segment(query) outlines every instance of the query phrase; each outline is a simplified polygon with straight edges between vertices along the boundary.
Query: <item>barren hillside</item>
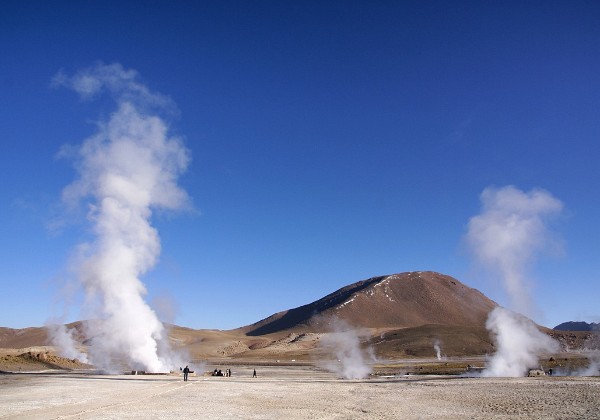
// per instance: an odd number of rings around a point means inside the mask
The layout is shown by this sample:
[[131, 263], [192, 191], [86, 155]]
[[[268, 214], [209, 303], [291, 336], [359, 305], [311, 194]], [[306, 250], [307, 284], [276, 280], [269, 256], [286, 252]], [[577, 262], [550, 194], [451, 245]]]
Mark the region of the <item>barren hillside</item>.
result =
[[325, 332], [330, 328], [325, 320], [334, 316], [345, 321], [352, 326], [371, 328], [399, 328], [416, 327], [428, 324], [483, 327], [488, 314], [497, 304], [478, 291], [467, 286], [452, 277], [433, 272], [409, 272], [395, 275], [376, 277], [355, 283], [340, 289], [312, 303], [275, 314], [243, 329], [248, 335], [257, 336], [288, 330], [307, 332]]
[[[275, 314], [254, 324], [232, 330], [198, 330], [166, 324], [172, 348], [185, 351], [193, 360], [244, 360], [261, 361], [286, 360], [309, 361], [317, 357], [323, 336], [332, 332], [333, 319], [341, 320], [351, 327], [363, 330], [362, 345], [370, 345], [380, 358], [435, 356], [434, 344], [438, 342], [442, 352], [449, 356], [482, 355], [493, 351], [493, 345], [485, 325], [488, 314], [497, 304], [478, 291], [449, 276], [433, 272], [409, 272], [385, 276], [375, 277], [348, 285], [312, 303]], [[16, 354], [28, 353], [31, 346], [49, 346], [46, 328], [10, 329], [0, 327], [0, 349], [19, 349]], [[590, 340], [588, 336], [542, 329], [562, 342], [565, 348], [577, 349]], [[84, 351], [95, 337], [86, 336], [85, 321], [67, 324]], [[48, 351], [59, 353], [57, 348], [47, 347]]]

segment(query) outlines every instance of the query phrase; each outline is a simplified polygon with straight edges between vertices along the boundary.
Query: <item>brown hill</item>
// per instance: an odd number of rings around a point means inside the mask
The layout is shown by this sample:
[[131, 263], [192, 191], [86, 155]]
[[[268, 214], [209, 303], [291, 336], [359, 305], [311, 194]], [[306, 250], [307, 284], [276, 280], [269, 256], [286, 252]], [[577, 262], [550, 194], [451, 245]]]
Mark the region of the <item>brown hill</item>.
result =
[[[311, 361], [319, 358], [320, 342], [332, 331], [331, 320], [336, 318], [355, 328], [362, 329], [362, 344], [371, 347], [380, 359], [390, 359], [408, 357], [435, 357], [434, 345], [438, 342], [444, 355], [453, 356], [483, 355], [494, 351], [489, 332], [484, 328], [488, 313], [498, 305], [478, 291], [449, 276], [432, 272], [409, 272], [387, 276], [375, 277], [346, 286], [312, 303], [275, 314], [254, 324], [228, 331], [212, 330], [196, 330], [167, 324], [172, 347], [187, 352], [192, 360], [267, 361]], [[57, 349], [49, 346], [47, 329], [43, 328], [30, 328], [19, 330], [0, 328], [0, 349], [19, 349], [14, 355], [28, 354], [31, 346], [46, 346], [45, 351], [57, 353]], [[75, 337], [84, 350], [90, 342], [84, 331], [84, 322], [67, 324], [67, 329], [76, 331]], [[557, 331], [547, 331], [571, 348], [578, 348], [584, 337], [564, 337]]]
[[89, 369], [94, 367], [83, 363], [75, 359], [70, 359], [56, 355], [52, 347], [38, 346], [34, 346], [21, 349], [3, 349], [0, 354], [0, 372], [16, 372], [46, 370], [66, 370]]
[[387, 330], [379, 336], [372, 337], [369, 343], [373, 348], [378, 357], [382, 359], [393, 359], [401, 357], [437, 357], [435, 346], [437, 342], [443, 356], [453, 357], [458, 356], [470, 356], [494, 353], [494, 346], [489, 333], [483, 326], [424, 325], [417, 327]]
[[43, 346], [48, 345], [48, 338], [47, 329], [43, 327], [35, 327], [20, 329], [13, 329], [0, 327], [0, 348], [25, 348], [33, 346]]
[[250, 336], [259, 336], [283, 331], [306, 332], [324, 332], [330, 329], [326, 320], [332, 317], [342, 320], [355, 327], [376, 328], [408, 328], [431, 324], [457, 326], [484, 327], [487, 314], [498, 305], [478, 291], [466, 286], [452, 277], [434, 272], [408, 272], [387, 276], [375, 277], [355, 283], [340, 289], [312, 303], [275, 314], [254, 324], [241, 328]]
[[[50, 333], [47, 327], [32, 327], [21, 329], [13, 329], [0, 327], [0, 348], [6, 348], [21, 349], [34, 346], [47, 346], [51, 345]], [[85, 329], [84, 321], [77, 321], [65, 325], [66, 329], [70, 331], [74, 331], [74, 338], [82, 344], [86, 344]]]

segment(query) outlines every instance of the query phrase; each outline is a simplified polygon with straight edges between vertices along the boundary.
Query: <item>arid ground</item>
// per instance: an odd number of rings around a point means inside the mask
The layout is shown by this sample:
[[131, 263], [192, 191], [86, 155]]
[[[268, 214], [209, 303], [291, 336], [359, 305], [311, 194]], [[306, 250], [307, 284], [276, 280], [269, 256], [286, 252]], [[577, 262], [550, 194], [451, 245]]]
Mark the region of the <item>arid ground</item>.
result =
[[[90, 366], [77, 360], [78, 353], [65, 352], [52, 344], [49, 329], [40, 327], [20, 329], [0, 328], [0, 418], [37, 419], [75, 418], [111, 419], [132, 418], [301, 419], [512, 418], [600, 419], [600, 377], [557, 376], [561, 373], [588, 371], [599, 376], [597, 354], [590, 358], [589, 349], [598, 349], [597, 335], [590, 332], [556, 331], [538, 327], [557, 340], [561, 350], [557, 353], [540, 354], [537, 361], [528, 366], [544, 377], [488, 378], [475, 377], [486, 365], [486, 356], [496, 352], [496, 345], [485, 325], [488, 315], [497, 305], [480, 293], [447, 276], [430, 272], [415, 272], [374, 278], [352, 284], [310, 304], [278, 313], [253, 324], [233, 330], [197, 330], [168, 324], [169, 343], [183, 365], [187, 363], [197, 372], [185, 383], [179, 372], [180, 366], [173, 366], [177, 373], [158, 375], [101, 375], [95, 370], [102, 365]], [[95, 343], [110, 339], [110, 335], [97, 335], [93, 321], [76, 321], [66, 326], [76, 351], [89, 354]], [[349, 380], [319, 368], [325, 366], [335, 369], [348, 358], [373, 370], [367, 379]], [[345, 340], [341, 352], [330, 343], [339, 343], [347, 332], [331, 330], [332, 320], [341, 320], [354, 327], [354, 340]], [[111, 356], [109, 369], [120, 372], [133, 369], [129, 358], [118, 355]], [[233, 377], [214, 377], [209, 374], [214, 368], [233, 371]], [[359, 350], [374, 357], [360, 361], [353, 357]], [[255, 367], [259, 377], [251, 378]], [[366, 373], [347, 377], [366, 377]]]
[[452, 376], [407, 375], [380, 377], [374, 376], [364, 380], [343, 380], [312, 366], [257, 366], [258, 378], [252, 378], [253, 366], [232, 366], [233, 377], [215, 377], [193, 374], [186, 383], [180, 375], [100, 375], [82, 372], [57, 373], [43, 372], [0, 375], [0, 418], [39, 419], [73, 418], [82, 419], [148, 418], [297, 419], [341, 419], [364, 418], [384, 419], [415, 418], [598, 418], [600, 411], [600, 377], [484, 378], [471, 378]]

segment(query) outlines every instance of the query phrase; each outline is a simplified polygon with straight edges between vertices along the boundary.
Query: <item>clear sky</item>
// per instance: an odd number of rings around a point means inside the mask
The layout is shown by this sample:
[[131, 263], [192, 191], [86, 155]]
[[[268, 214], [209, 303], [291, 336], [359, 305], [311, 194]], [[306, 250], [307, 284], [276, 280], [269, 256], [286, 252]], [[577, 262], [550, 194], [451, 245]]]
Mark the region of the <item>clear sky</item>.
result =
[[504, 305], [508, 301], [500, 285], [475, 265], [464, 241], [470, 219], [481, 212], [480, 196], [486, 188], [512, 186], [525, 192], [543, 188], [564, 206], [549, 228], [560, 246], [533, 259], [528, 276], [539, 322], [550, 327], [568, 320], [598, 321], [600, 289], [600, 163], [600, 3], [593, 1], [493, 2], [401, 1], [203, 1], [80, 1], [7, 1], [0, 12], [0, 200], [0, 327], [40, 326], [57, 316], [66, 322], [81, 318], [78, 297], [65, 313], [63, 283], [72, 251], [90, 234], [84, 213], [57, 229], [55, 221], [64, 217], [61, 191], [78, 177], [71, 160], [57, 157], [65, 144], [78, 145], [97, 131], [97, 122], [106, 120], [116, 107], [109, 97], [87, 102], [68, 89], [52, 88], [52, 79], [60, 72], [71, 75], [102, 62], [137, 71], [139, 84], [168, 97], [177, 108], [168, 118], [170, 133], [182, 138], [193, 159], [177, 183], [191, 197], [194, 211], [156, 211], [151, 221], [160, 234], [162, 251], [158, 265], [144, 277], [148, 301], [162, 307], [170, 301], [172, 322], [194, 328], [233, 328], [255, 322], [276, 312], [306, 304], [350, 283], [378, 275], [427, 269], [449, 274]]

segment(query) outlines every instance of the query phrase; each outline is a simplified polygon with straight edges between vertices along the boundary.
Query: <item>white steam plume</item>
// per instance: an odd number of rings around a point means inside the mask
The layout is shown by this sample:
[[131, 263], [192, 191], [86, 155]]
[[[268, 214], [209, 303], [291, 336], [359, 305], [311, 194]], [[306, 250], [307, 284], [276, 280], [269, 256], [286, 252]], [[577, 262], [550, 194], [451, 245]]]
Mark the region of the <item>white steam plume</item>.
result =
[[440, 342], [438, 339], [436, 339], [433, 346], [436, 353], [436, 357], [438, 361], [442, 360], [442, 358]]
[[76, 359], [83, 363], [88, 363], [88, 356], [77, 348], [79, 343], [74, 338], [74, 329], [67, 329], [65, 325], [61, 324], [51, 324], [46, 327], [50, 337], [50, 344], [58, 348], [60, 356], [70, 359]]
[[165, 329], [154, 312], [143, 299], [147, 289], [139, 278], [155, 266], [160, 252], [160, 243], [157, 231], [150, 224], [153, 209], [180, 209], [189, 205], [188, 196], [176, 183], [178, 175], [187, 168], [190, 156], [179, 138], [169, 136], [166, 122], [150, 109], [171, 104], [165, 97], [151, 92], [137, 81], [137, 72], [130, 70], [124, 70], [120, 64], [105, 65], [99, 64], [70, 77], [60, 74], [55, 77], [54, 85], [72, 88], [84, 98], [92, 98], [106, 90], [117, 102], [116, 110], [105, 123], [99, 124], [99, 132], [74, 150], [79, 178], [63, 190], [63, 199], [70, 204], [86, 201], [94, 240], [80, 245], [75, 272], [86, 293], [86, 305], [97, 309], [92, 315], [101, 321], [89, 323], [93, 340], [90, 350], [91, 363], [110, 371], [113, 360], [119, 359], [129, 363], [132, 368], [158, 372], [173, 368]]
[[597, 323], [593, 325], [590, 335], [586, 341], [584, 350], [586, 351], [588, 357], [589, 363], [588, 367], [580, 371], [576, 372], [576, 375], [583, 376], [596, 376], [600, 375], [600, 324]]
[[[546, 191], [536, 190], [526, 193], [512, 186], [501, 188], [486, 188], [481, 195], [482, 213], [470, 219], [468, 227], [467, 240], [477, 261], [501, 277], [504, 287], [510, 298], [513, 308], [520, 313], [529, 314], [534, 313], [527, 274], [528, 266], [533, 262], [537, 254], [552, 242], [547, 225], [548, 218], [555, 216], [561, 212], [563, 206], [561, 202]], [[503, 308], [496, 308], [490, 313], [486, 326], [491, 331], [497, 347], [497, 351], [490, 361], [488, 368], [483, 374], [489, 376], [524, 376], [529, 368], [536, 367], [537, 355], [541, 352], [552, 352], [558, 350], [558, 344], [537, 329], [534, 323], [521, 315]]]
[[320, 346], [330, 355], [334, 357], [333, 359], [319, 361], [320, 366], [346, 379], [360, 379], [367, 378], [372, 370], [372, 363], [376, 360], [371, 348], [369, 347], [363, 350], [361, 346], [361, 339], [367, 338], [367, 334], [353, 328], [344, 321], [334, 317], [330, 323], [333, 331], [326, 334], [320, 341]]
[[559, 344], [549, 336], [539, 331], [535, 324], [528, 318], [499, 306], [491, 312], [486, 323], [486, 327], [493, 335], [497, 350], [490, 360], [482, 376], [497, 377], [516, 377], [525, 376], [530, 368], [538, 367], [538, 355], [543, 352], [555, 352], [559, 350]]
[[560, 213], [564, 205], [549, 193], [542, 190], [536, 190], [526, 193], [512, 186], [508, 186], [499, 189], [488, 187], [481, 193], [482, 213], [471, 218], [469, 222], [467, 238], [476, 260], [501, 277], [504, 286], [511, 300], [512, 306], [516, 311], [526, 314], [531, 314], [533, 305], [530, 295], [530, 286], [526, 275], [528, 267], [534, 260], [538, 252], [548, 247], [552, 240], [546, 223], [547, 219]]

